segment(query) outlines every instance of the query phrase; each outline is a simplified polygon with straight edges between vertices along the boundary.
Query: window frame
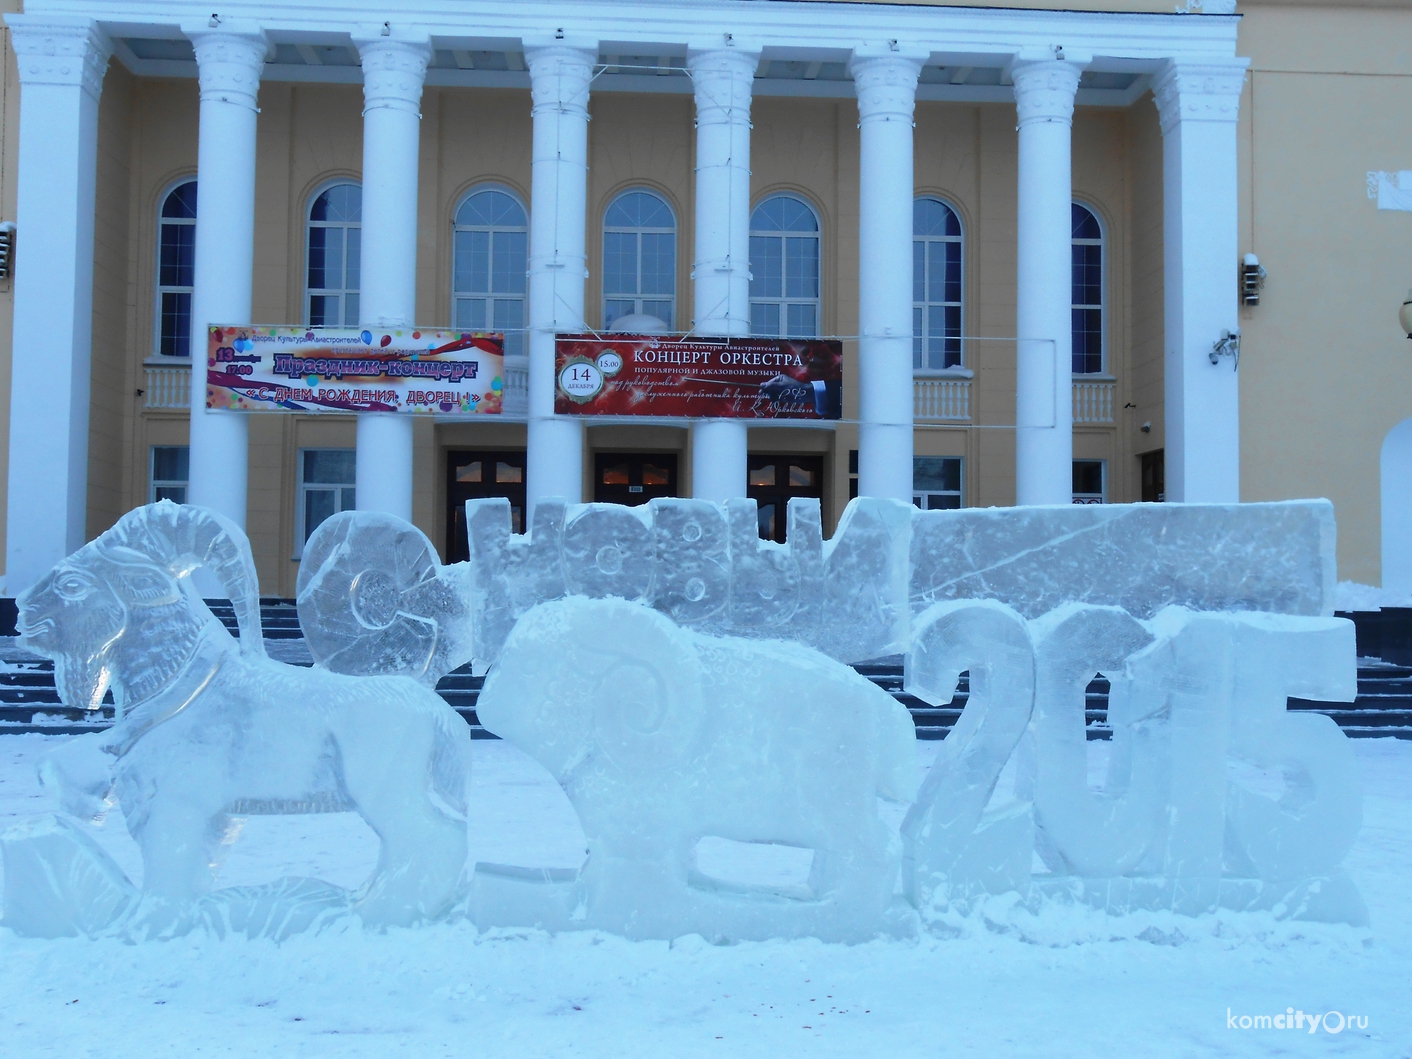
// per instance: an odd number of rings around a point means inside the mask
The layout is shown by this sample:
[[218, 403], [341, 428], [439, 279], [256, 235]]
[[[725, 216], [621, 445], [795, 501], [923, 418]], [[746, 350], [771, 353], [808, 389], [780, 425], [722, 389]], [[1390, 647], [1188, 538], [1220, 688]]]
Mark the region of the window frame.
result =
[[[528, 270], [530, 227], [530, 211], [527, 203], [519, 193], [507, 185], [495, 182], [483, 182], [472, 186], [456, 199], [451, 215], [451, 253], [450, 290], [452, 327], [462, 328], [458, 315], [458, 302], [462, 299], [482, 299], [487, 302], [485, 331], [497, 331], [495, 324], [495, 302], [500, 301], [520, 303], [520, 329], [504, 336], [506, 356], [527, 356], [528, 300]], [[458, 235], [462, 232], [486, 232], [489, 236], [489, 264], [488, 275], [491, 288], [495, 286], [494, 265], [496, 234], [524, 233], [526, 270], [522, 292], [505, 294], [494, 291], [457, 291], [457, 253]], [[510, 225], [462, 225], [457, 220], [459, 213], [472, 198], [486, 192], [498, 192], [511, 198], [523, 213], [525, 222], [522, 228]]]
[[[667, 302], [669, 306], [669, 318], [665, 320], [668, 332], [678, 332], [678, 265], [680, 249], [680, 224], [677, 211], [668, 197], [657, 189], [646, 186], [631, 186], [620, 190], [611, 196], [604, 209], [600, 231], [601, 239], [600, 256], [602, 281], [600, 285], [600, 317], [604, 331], [611, 327], [608, 310], [608, 301], [628, 301], [629, 297], [623, 294], [609, 294], [606, 289], [608, 240], [609, 234], [633, 234], [635, 239], [637, 293], [631, 297], [634, 314], [645, 313], [643, 302]], [[672, 238], [672, 266], [670, 271], [672, 290], [670, 295], [647, 295], [642, 292], [643, 264], [642, 235], [670, 234]], [[647, 194], [661, 202], [673, 219], [671, 229], [609, 225], [608, 217], [614, 207], [621, 199], [630, 194]]]
[[[317, 185], [307, 199], [304, 211], [303, 298], [303, 318], [305, 326], [338, 327], [357, 327], [361, 318], [361, 196], [363, 189], [360, 179], [344, 176], [329, 179]], [[312, 247], [311, 232], [315, 228], [338, 228], [344, 230], [342, 272], [344, 286], [337, 288], [328, 287], [311, 288], [309, 284], [310, 258]], [[358, 188], [360, 195], [359, 221], [317, 222], [312, 219], [313, 207], [321, 196], [332, 189], [344, 185]], [[312, 321], [312, 297], [336, 294], [340, 300], [340, 322], [315, 325]], [[347, 231], [351, 227], [359, 230], [359, 286], [354, 288], [347, 287], [349, 253]], [[348, 293], [359, 295], [359, 319], [351, 323], [346, 323]]]
[[[1100, 369], [1093, 372], [1072, 372], [1073, 376], [1088, 379], [1092, 379], [1109, 375], [1108, 322], [1108, 230], [1102, 212], [1092, 203], [1075, 197], [1071, 204], [1083, 208], [1093, 217], [1098, 227], [1099, 235], [1097, 239], [1079, 239], [1071, 236], [1071, 316], [1074, 309], [1099, 309]], [[1095, 306], [1091, 304], [1081, 305], [1073, 301], [1072, 250], [1077, 245], [1098, 245], [1100, 258], [1099, 303]], [[1072, 343], [1072, 322], [1071, 318], [1071, 372], [1074, 354]]]
[[[914, 468], [912, 498], [913, 505], [921, 510], [957, 510], [966, 508], [966, 484], [965, 480], [966, 460], [965, 456], [941, 455], [934, 456], [926, 455], [914, 455]], [[920, 459], [956, 460], [958, 465], [958, 490], [921, 490], [916, 487], [916, 461]], [[955, 508], [928, 508], [923, 501], [928, 496], [956, 496], [959, 505]]]
[[1082, 494], [1074, 493], [1071, 487], [1071, 502], [1076, 505], [1089, 504], [1107, 505], [1110, 501], [1109, 496], [1110, 491], [1109, 462], [1106, 458], [1073, 458], [1071, 464], [1086, 463], [1090, 464], [1095, 463], [1100, 466], [1101, 482], [1101, 489], [1099, 494], [1088, 493]]
[[[306, 530], [306, 494], [311, 487], [320, 491], [331, 491], [335, 493], [335, 514], [348, 510], [356, 510], [356, 470], [354, 482], [345, 483], [309, 483], [305, 481], [305, 454], [309, 452], [347, 452], [356, 453], [356, 447], [317, 445], [296, 447], [296, 458], [295, 533], [292, 560], [301, 561], [304, 544], [309, 534]], [[343, 508], [343, 489], [354, 489], [354, 508]]]
[[[164, 445], [150, 444], [148, 448], [148, 504], [158, 502], [157, 492], [159, 488], [181, 488], [183, 492], [183, 500], [173, 502], [184, 504], [189, 501], [190, 474], [189, 467], [189, 445]], [[158, 449], [186, 449], [188, 454], [188, 475], [186, 479], [158, 479], [156, 475], [156, 454]]]
[[[822, 213], [816, 205], [801, 193], [790, 190], [779, 190], [764, 195], [751, 209], [751, 225], [748, 235], [749, 242], [759, 238], [778, 238], [781, 242], [781, 297], [756, 297], [752, 292], [748, 297], [751, 335], [763, 337], [806, 338], [820, 337], [824, 330], [822, 314], [823, 270], [824, 266]], [[816, 223], [813, 235], [816, 245], [816, 295], [813, 299], [788, 297], [786, 293], [788, 281], [786, 239], [807, 237], [807, 233], [793, 233], [786, 231], [757, 230], [753, 226], [754, 215], [768, 203], [778, 199], [791, 199], [805, 205]], [[812, 335], [791, 335], [788, 326], [788, 309], [789, 305], [812, 305], [814, 309], [815, 329]], [[780, 308], [780, 330], [772, 335], [756, 331], [754, 327], [754, 306], [772, 304]]]
[[[914, 322], [913, 337], [913, 375], [919, 377], [943, 377], [967, 368], [966, 359], [965, 330], [967, 285], [966, 280], [966, 231], [961, 212], [957, 206], [942, 195], [928, 192], [914, 195], [914, 210], [917, 202], [928, 199], [947, 208], [955, 218], [960, 231], [958, 236], [917, 236], [914, 221], [913, 241], [914, 249], [917, 242], [956, 243], [959, 247], [960, 290], [958, 302], [913, 301]], [[943, 309], [953, 305], [958, 308], [958, 363], [938, 368], [916, 365], [918, 350], [916, 344], [919, 339], [925, 341], [927, 316], [932, 307]], [[922, 333], [918, 334], [915, 324], [915, 312], [922, 309]], [[923, 360], [927, 360], [925, 344], [920, 352]], [[926, 294], [925, 282], [922, 293]], [[916, 282], [914, 275], [914, 295]], [[924, 268], [926, 259], [924, 250]]]
[[[162, 363], [183, 364], [191, 360], [190, 348], [186, 355], [162, 353], [162, 300], [165, 293], [186, 294], [194, 298], [194, 270], [195, 228], [198, 218], [167, 218], [162, 215], [168, 199], [180, 188], [189, 183], [197, 184], [197, 176], [193, 173], [176, 178], [167, 185], [157, 199], [156, 220], [157, 220], [153, 276], [154, 280], [152, 358]], [[163, 228], [168, 224], [193, 228], [193, 285], [189, 287], [178, 285], [165, 285], [161, 284], [162, 258], [162, 240]], [[189, 333], [186, 340], [191, 343], [192, 337]], [[199, 191], [198, 187], [198, 215], [199, 211]]]

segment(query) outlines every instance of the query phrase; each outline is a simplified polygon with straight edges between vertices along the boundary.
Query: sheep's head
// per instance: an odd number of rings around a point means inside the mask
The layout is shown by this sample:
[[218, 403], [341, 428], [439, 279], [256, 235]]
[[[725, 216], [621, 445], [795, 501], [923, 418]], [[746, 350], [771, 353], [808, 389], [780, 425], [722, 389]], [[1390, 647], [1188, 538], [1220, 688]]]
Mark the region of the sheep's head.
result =
[[60, 698], [68, 705], [97, 710], [110, 683], [130, 679], [139, 671], [170, 668], [183, 660], [197, 633], [213, 619], [182, 581], [195, 567], [208, 566], [227, 589], [241, 627], [243, 651], [263, 655], [259, 624], [258, 589], [248, 543], [240, 530], [212, 511], [164, 502], [129, 512], [110, 530], [69, 557], [18, 598], [19, 630], [28, 648], [54, 659]]
[[112, 679], [112, 655], [127, 628], [128, 610], [95, 556], [87, 547], [58, 566], [18, 598], [18, 629], [27, 647], [54, 660], [56, 685], [62, 701], [71, 706], [97, 710]]

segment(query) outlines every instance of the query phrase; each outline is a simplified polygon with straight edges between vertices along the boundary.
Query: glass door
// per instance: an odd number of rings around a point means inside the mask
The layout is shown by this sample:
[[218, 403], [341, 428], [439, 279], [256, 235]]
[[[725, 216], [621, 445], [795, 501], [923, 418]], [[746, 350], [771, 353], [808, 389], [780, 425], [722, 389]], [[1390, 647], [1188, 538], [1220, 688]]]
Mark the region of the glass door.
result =
[[631, 506], [644, 504], [654, 497], [675, 497], [677, 493], [677, 454], [657, 454], [600, 452], [595, 455], [594, 502], [615, 503]]
[[525, 468], [526, 453], [522, 450], [500, 451], [448, 451], [447, 520], [446, 563], [465, 562], [469, 557], [464, 505], [469, 498], [504, 497], [510, 501], [512, 532], [524, 533], [526, 501]]
[[756, 500], [760, 538], [782, 542], [786, 541], [788, 500], [794, 497], [822, 498], [823, 457], [816, 455], [750, 455], [748, 463], [748, 496]]

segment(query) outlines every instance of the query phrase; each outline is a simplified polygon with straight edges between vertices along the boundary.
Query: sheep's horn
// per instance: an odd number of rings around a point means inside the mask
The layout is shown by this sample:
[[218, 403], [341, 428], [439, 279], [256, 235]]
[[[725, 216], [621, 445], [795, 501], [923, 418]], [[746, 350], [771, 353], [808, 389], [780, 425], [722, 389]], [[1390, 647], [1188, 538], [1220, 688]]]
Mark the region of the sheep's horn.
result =
[[128, 512], [113, 528], [111, 542], [140, 552], [167, 567], [175, 576], [182, 576], [201, 566], [211, 569], [229, 596], [237, 622], [242, 653], [248, 656], [264, 656], [257, 573], [247, 537], [236, 524], [211, 509], [163, 501]]

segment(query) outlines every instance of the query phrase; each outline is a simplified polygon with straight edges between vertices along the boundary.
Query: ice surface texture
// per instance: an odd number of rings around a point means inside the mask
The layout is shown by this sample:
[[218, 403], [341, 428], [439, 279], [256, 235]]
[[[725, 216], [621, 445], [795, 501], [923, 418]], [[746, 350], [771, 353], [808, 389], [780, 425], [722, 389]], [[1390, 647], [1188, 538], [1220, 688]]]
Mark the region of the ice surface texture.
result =
[[818, 500], [790, 500], [788, 545], [759, 540], [754, 500], [732, 500], [723, 505], [688, 499], [656, 499], [641, 507], [544, 501], [535, 507], [528, 534], [513, 535], [507, 499], [471, 500], [465, 505], [470, 562], [442, 568], [421, 531], [389, 516], [347, 513], [324, 522], [309, 540], [300, 579], [300, 616], [315, 659], [335, 672], [405, 672], [429, 683], [473, 656], [480, 669], [492, 665], [516, 620], [536, 604], [573, 595], [634, 600], [652, 606], [681, 625], [711, 634], [795, 641], [843, 662], [856, 662], [907, 650], [910, 622], [934, 603], [957, 599], [990, 599], [1007, 604], [1028, 620], [1072, 601], [1118, 606], [1142, 620], [1173, 604], [1204, 611], [1247, 610], [1310, 615], [1331, 615], [1335, 582], [1333, 510], [1327, 501], [1232, 505], [1087, 505], [924, 512], [901, 502], [862, 498], [849, 503], [831, 539], [823, 540]]
[[[119, 718], [110, 730], [67, 743], [40, 771], [63, 807], [88, 816], [117, 801], [144, 859], [143, 889], [138, 894], [97, 846], [57, 823], [3, 836], [7, 925], [22, 933], [44, 934], [111, 931], [131, 936], [178, 933], [200, 921], [279, 934], [308, 925], [323, 912], [351, 909], [373, 924], [400, 924], [440, 915], [453, 899], [466, 857], [465, 790], [469, 772], [469, 736], [463, 720], [430, 690], [403, 676], [355, 677], [278, 663], [265, 657], [259, 626], [257, 585], [247, 539], [231, 522], [205, 509], [166, 502], [129, 512], [109, 531], [67, 559], [18, 599], [21, 630], [29, 647], [54, 659], [65, 702], [96, 707], [111, 685]], [[285, 880], [259, 890], [213, 891], [223, 840], [246, 814], [357, 810], [381, 838], [380, 862], [356, 894], [314, 882]], [[194, 593], [188, 575], [201, 566], [219, 576], [241, 617], [241, 638], [233, 639]]]
[[[814, 936], [834, 940], [861, 940], [889, 929], [898, 852], [877, 812], [877, 796], [906, 801], [916, 793], [915, 728], [905, 707], [852, 670], [803, 645], [708, 636], [683, 628], [643, 603], [576, 596], [539, 605], [515, 625], [477, 703], [477, 714], [486, 727], [529, 752], [560, 782], [577, 812], [588, 840], [588, 857], [578, 882], [583, 906], [579, 924], [637, 937], [673, 938], [688, 933], [735, 938]], [[703, 871], [697, 844], [711, 838], [795, 847], [813, 852], [809, 877], [785, 888], [734, 885]], [[505, 916], [502, 907], [482, 899], [482, 921]], [[544, 887], [530, 880], [514, 887], [501, 877], [500, 891]]]

